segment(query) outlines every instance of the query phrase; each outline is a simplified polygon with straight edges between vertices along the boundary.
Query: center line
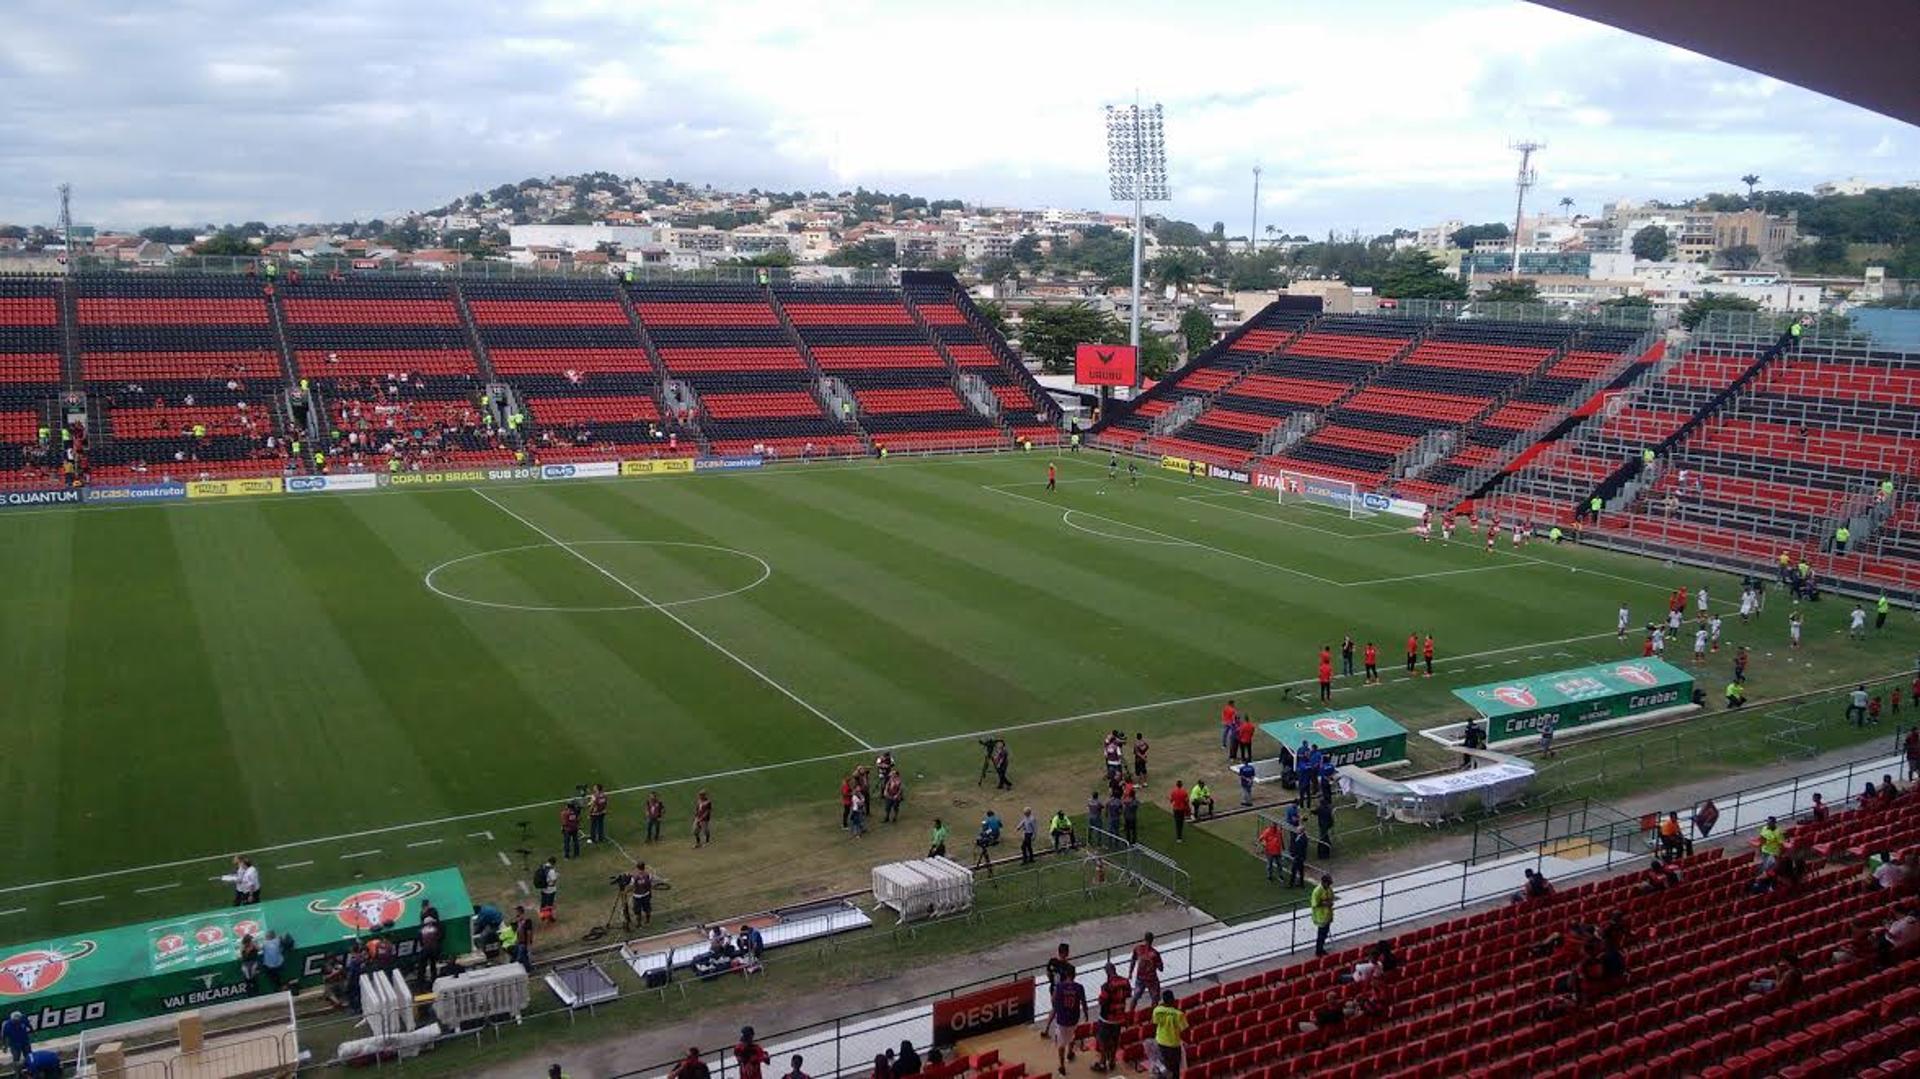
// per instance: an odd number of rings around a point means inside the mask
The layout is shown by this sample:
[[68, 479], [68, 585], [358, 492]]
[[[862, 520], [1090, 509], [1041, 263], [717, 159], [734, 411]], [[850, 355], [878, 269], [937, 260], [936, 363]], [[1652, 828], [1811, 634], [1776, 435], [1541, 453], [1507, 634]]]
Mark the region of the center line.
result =
[[664, 616], [784, 696], [829, 725], [865, 750], [874, 750], [874, 746], [780, 683], [688, 622], [671, 609], [662, 606], [650, 597], [573, 547], [518, 513], [508, 508], [483, 491], [476, 488], [474, 493], [501, 511], [598, 572], [658, 613]]

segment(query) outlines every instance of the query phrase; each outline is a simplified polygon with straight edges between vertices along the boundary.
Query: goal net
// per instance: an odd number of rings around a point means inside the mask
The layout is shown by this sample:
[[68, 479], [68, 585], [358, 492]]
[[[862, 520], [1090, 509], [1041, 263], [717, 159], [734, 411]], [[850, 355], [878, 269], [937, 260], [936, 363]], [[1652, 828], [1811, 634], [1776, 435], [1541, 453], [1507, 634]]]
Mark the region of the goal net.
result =
[[1283, 470], [1279, 474], [1279, 480], [1275, 489], [1280, 504], [1316, 504], [1330, 507], [1351, 518], [1373, 515], [1365, 506], [1363, 494], [1353, 482], [1314, 475], [1310, 473]]

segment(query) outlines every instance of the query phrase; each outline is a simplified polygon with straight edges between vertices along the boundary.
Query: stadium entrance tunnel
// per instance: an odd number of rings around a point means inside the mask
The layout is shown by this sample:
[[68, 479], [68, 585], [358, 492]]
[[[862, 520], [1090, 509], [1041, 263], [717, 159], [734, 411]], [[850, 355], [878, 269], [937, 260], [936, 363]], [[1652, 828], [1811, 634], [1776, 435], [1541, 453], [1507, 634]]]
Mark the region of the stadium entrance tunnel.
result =
[[447, 599], [476, 606], [511, 611], [594, 613], [684, 607], [739, 595], [763, 584], [772, 574], [771, 566], [759, 556], [729, 547], [689, 542], [623, 539], [531, 544], [476, 553], [445, 561], [426, 572], [424, 583], [429, 590]]

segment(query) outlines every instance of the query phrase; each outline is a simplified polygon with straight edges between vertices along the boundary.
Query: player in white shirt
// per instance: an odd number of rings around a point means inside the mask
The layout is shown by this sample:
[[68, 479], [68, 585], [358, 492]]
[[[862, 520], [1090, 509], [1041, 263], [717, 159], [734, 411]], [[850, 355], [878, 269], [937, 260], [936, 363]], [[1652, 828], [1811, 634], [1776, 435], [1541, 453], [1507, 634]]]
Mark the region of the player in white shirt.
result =
[[1430, 510], [1422, 513], [1417, 530], [1423, 542], [1430, 542], [1432, 529], [1432, 515]]
[[1797, 649], [1801, 646], [1802, 628], [1802, 613], [1798, 610], [1794, 610], [1791, 614], [1789, 620], [1790, 643], [1792, 648]]
[[1656, 627], [1652, 635], [1653, 652], [1656, 657], [1663, 656], [1666, 642], [1666, 630], [1660, 627]]
[[1706, 628], [1711, 652], [1717, 653], [1720, 643], [1722, 628], [1722, 619], [1716, 614], [1709, 617]]
[[1624, 640], [1630, 621], [1630, 611], [1628, 605], [1624, 603], [1619, 608], [1617, 614], [1617, 639]]
[[1667, 629], [1671, 632], [1678, 633], [1683, 619], [1682, 613], [1678, 610], [1670, 610], [1668, 614], [1667, 623]]
[[1753, 613], [1755, 602], [1755, 595], [1752, 587], [1743, 590], [1740, 602], [1739, 613], [1740, 618], [1743, 623], [1748, 621]]
[[1704, 662], [1707, 653], [1708, 637], [1708, 631], [1704, 628], [1696, 629], [1694, 638], [1693, 657], [1696, 665]]
[[1866, 617], [1864, 607], [1857, 603], [1850, 613], [1849, 630], [1849, 637], [1855, 639], [1862, 639], [1865, 635], [1865, 629]]
[[1708, 589], [1703, 586], [1697, 591], [1697, 609], [1699, 613], [1706, 613], [1709, 608], [1709, 598]]
[[1517, 548], [1521, 546], [1524, 538], [1524, 527], [1521, 523], [1517, 522], [1512, 526], [1511, 541], [1511, 546]]

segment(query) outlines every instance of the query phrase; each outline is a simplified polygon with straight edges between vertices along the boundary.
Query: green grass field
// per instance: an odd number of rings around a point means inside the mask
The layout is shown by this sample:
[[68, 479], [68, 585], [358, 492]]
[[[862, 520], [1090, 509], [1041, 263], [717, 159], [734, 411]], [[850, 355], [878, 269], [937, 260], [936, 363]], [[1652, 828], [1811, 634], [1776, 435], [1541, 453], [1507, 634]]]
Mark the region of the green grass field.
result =
[[[1573, 548], [1483, 551], [1477, 540], [1421, 545], [1397, 518], [1360, 518], [1146, 469], [1138, 488], [1105, 483], [1105, 457], [1062, 459], [1060, 491], [1044, 491], [1045, 457], [1030, 455], [784, 467], [753, 473], [9, 514], [0, 518], [11, 605], [0, 630], [5, 742], [0, 748], [0, 809], [15, 851], [0, 874], [0, 940], [220, 906], [224, 855], [253, 851], [273, 896], [440, 864], [461, 865], [480, 894], [511, 895], [525, 820], [536, 852], [557, 848], [557, 804], [583, 782], [615, 788], [614, 837], [634, 845], [640, 788], [663, 791], [674, 849], [658, 859], [678, 884], [699, 880], [712, 902], [749, 903], [862, 881], [858, 867], [915, 848], [926, 817], [945, 808], [962, 837], [988, 797], [974, 787], [981, 734], [1009, 731], [1016, 779], [1064, 799], [1097, 773], [1098, 735], [1111, 725], [1146, 730], [1168, 762], [1210, 761], [1220, 699], [1232, 694], [1261, 716], [1304, 712], [1280, 687], [1312, 679], [1315, 649], [1347, 633], [1378, 641], [1390, 676], [1409, 631], [1438, 638], [1440, 677], [1341, 689], [1341, 702], [1375, 703], [1414, 727], [1462, 716], [1448, 688], [1639, 652], [1611, 632], [1619, 601], [1650, 617], [1674, 585], [1708, 583], [1722, 601], [1738, 593], [1731, 577]], [[1846, 605], [1827, 602], [1809, 615], [1809, 649], [1788, 663], [1781, 611], [1728, 635], [1757, 645], [1755, 694], [1772, 695], [1904, 669], [1920, 636], [1904, 612], [1881, 638], [1855, 645], [1834, 637]], [[899, 837], [850, 854], [837, 825], [837, 778], [878, 746], [894, 746], [922, 793]], [[696, 786], [714, 791], [721, 845], [763, 843], [765, 850], [710, 876], [679, 840]], [[572, 878], [581, 884], [618, 860], [604, 851]], [[1723, 656], [1702, 681], [1725, 682]]]

